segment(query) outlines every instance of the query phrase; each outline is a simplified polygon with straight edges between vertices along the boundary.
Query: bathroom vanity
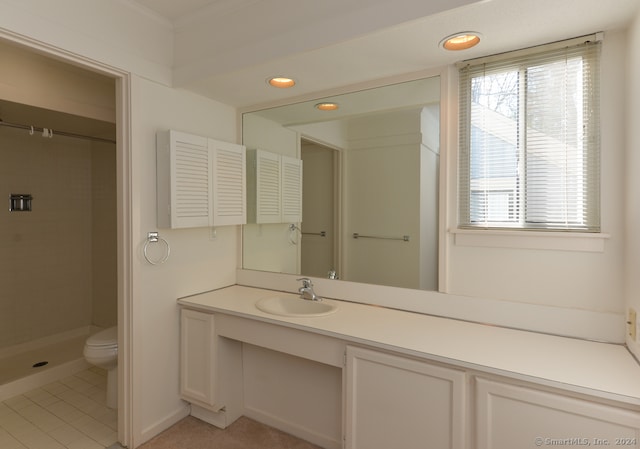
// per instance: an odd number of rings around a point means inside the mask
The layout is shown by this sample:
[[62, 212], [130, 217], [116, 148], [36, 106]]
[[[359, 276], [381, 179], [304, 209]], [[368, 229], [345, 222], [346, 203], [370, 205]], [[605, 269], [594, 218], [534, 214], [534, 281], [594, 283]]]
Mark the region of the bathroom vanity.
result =
[[191, 414], [222, 428], [244, 414], [328, 448], [368, 449], [409, 448], [505, 449], [573, 445], [640, 447], [640, 367], [624, 346], [533, 333], [343, 301], [323, 300], [336, 307], [327, 313], [310, 315], [264, 312], [255, 303], [269, 297], [298, 297], [293, 294], [240, 286], [234, 286], [179, 299], [181, 310], [181, 396], [192, 405]]

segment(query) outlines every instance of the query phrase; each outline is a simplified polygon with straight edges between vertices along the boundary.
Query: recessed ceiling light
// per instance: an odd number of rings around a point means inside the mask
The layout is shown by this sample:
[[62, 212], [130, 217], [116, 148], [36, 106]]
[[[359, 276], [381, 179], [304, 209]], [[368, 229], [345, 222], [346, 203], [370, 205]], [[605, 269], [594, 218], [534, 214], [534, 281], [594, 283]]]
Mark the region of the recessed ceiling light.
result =
[[291, 78], [277, 76], [279, 77], [274, 77], [270, 78], [267, 80], [268, 84], [274, 87], [281, 88], [289, 88], [294, 86], [296, 81]]
[[336, 110], [340, 107], [337, 103], [327, 102], [323, 102], [315, 105], [316, 108], [320, 110], [327, 111], [331, 111]]
[[477, 45], [480, 41], [480, 34], [475, 32], [461, 32], [449, 36], [443, 39], [440, 44], [444, 49], [453, 51], [469, 49]]

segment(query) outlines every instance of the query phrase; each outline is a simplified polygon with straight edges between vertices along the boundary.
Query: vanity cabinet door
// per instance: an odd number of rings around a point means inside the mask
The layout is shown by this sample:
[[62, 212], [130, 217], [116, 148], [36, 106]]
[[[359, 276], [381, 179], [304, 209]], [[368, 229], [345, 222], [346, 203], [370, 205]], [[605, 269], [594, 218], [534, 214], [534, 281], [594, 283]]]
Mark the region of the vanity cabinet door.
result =
[[217, 347], [214, 323], [214, 315], [182, 308], [181, 313], [180, 370], [180, 392], [183, 399], [213, 411], [217, 411], [221, 408], [216, 405], [217, 399], [217, 374], [215, 365], [217, 354]]
[[345, 436], [347, 449], [398, 449], [463, 448], [465, 430], [465, 376], [464, 372], [398, 356], [355, 347], [348, 347], [346, 373], [346, 423]]
[[478, 378], [476, 384], [476, 440], [478, 449], [522, 449], [555, 446], [602, 446], [640, 448], [640, 412], [623, 409], [612, 406], [544, 391]]

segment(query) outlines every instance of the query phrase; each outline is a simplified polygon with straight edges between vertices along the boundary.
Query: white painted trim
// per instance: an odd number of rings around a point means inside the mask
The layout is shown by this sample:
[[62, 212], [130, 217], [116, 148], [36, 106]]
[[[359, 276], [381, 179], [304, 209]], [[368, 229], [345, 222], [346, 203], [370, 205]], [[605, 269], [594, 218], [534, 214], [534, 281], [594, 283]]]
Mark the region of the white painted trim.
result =
[[[624, 315], [620, 313], [590, 311], [486, 298], [471, 297], [434, 292], [333, 280], [322, 278], [312, 278], [316, 293], [324, 297], [358, 303], [375, 305], [429, 315], [541, 333], [582, 339], [620, 344], [625, 342], [624, 327]], [[299, 286], [298, 275], [282, 274], [239, 269], [237, 273], [237, 284], [241, 285], [295, 293]]]
[[216, 412], [209, 410], [194, 404], [190, 404], [190, 415], [201, 420], [221, 429], [225, 429], [229, 424], [227, 417], [227, 412], [223, 410]]
[[134, 435], [133, 431], [136, 408], [133, 400], [132, 387], [135, 376], [133, 358], [133, 274], [132, 270], [134, 253], [132, 239], [132, 212], [131, 207], [132, 183], [131, 166], [131, 74], [123, 74], [116, 84], [117, 159], [117, 189], [118, 215], [117, 219], [118, 249], [118, 340], [119, 344], [118, 361], [118, 436], [119, 442], [128, 447], [133, 447]]
[[297, 424], [264, 411], [257, 408], [245, 407], [243, 413], [244, 416], [282, 431], [320, 446], [327, 449], [340, 449], [342, 446], [341, 441], [337, 441], [326, 435], [319, 434], [308, 428], [303, 427]]
[[[456, 158], [453, 153], [457, 148], [457, 125], [458, 121], [454, 116], [457, 112], [457, 94], [455, 90], [457, 73], [451, 66], [446, 66], [440, 73], [440, 142], [439, 174], [438, 237], [438, 291], [443, 292], [449, 291], [449, 277], [448, 277], [450, 245], [445, 232], [449, 227], [450, 219], [448, 215], [448, 208], [457, 191], [451, 190], [449, 185], [452, 181], [450, 165], [455, 164]], [[458, 171], [454, 171], [454, 178]]]
[[190, 414], [191, 408], [186, 402], [184, 405], [171, 414], [156, 422], [142, 430], [140, 437], [136, 439], [136, 446], [128, 446], [131, 447], [136, 447], [148, 441], [186, 417]]
[[600, 233], [556, 232], [505, 230], [479, 229], [475, 230], [469, 229], [452, 229], [448, 232], [454, 236], [454, 245], [461, 246], [504, 248], [531, 249], [595, 252], [604, 252], [605, 242], [611, 235]]

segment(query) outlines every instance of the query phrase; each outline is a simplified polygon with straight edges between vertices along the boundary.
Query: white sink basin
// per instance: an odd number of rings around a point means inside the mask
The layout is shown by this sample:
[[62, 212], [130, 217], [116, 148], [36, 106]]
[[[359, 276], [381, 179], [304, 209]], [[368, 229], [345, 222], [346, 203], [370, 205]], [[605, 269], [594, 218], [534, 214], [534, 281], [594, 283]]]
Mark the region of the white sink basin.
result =
[[266, 313], [283, 316], [296, 317], [310, 317], [327, 315], [335, 312], [338, 309], [336, 304], [323, 301], [315, 301], [307, 300], [294, 296], [286, 296], [272, 296], [263, 298], [257, 301], [255, 305], [260, 310]]

